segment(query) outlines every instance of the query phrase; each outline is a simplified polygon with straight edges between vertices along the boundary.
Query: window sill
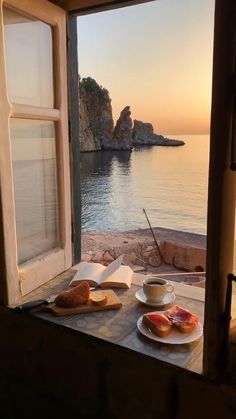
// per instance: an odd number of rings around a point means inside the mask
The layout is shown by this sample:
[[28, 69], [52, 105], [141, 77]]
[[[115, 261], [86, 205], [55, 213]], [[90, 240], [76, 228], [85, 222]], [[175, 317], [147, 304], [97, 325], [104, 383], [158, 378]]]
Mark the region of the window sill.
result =
[[[124, 306], [119, 310], [104, 311], [65, 317], [56, 317], [49, 313], [40, 311], [31, 312], [33, 316], [40, 318], [52, 324], [57, 324], [86, 335], [93, 339], [98, 339], [102, 343], [108, 343], [116, 345], [116, 347], [150, 357], [177, 367], [183, 368], [198, 374], [202, 374], [203, 337], [191, 344], [179, 345], [167, 345], [149, 340], [141, 335], [137, 330], [136, 324], [139, 317], [146, 312], [153, 311], [151, 307], [146, 306], [138, 302], [135, 297], [135, 293], [141, 286], [144, 276], [139, 274], [134, 274], [132, 286], [129, 290], [116, 289], [115, 291], [119, 296]], [[204, 313], [204, 289], [184, 284], [174, 282], [176, 297], [175, 303], [186, 308], [197, 314], [201, 323], [203, 323]], [[20, 303], [37, 299], [43, 299], [58, 293], [67, 288], [69, 282], [75, 272], [71, 269], [29, 294]]]

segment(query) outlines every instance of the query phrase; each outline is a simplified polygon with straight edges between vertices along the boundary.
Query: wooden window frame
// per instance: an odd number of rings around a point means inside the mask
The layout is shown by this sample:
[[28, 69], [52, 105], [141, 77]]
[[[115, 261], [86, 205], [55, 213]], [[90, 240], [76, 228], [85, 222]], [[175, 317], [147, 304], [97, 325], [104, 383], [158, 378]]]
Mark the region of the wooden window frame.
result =
[[[0, 239], [2, 242], [0, 247], [5, 249], [6, 286], [3, 298], [7, 304], [12, 304], [26, 294], [72, 266], [71, 230], [71, 194], [69, 160], [68, 113], [67, 93], [66, 26], [66, 12], [52, 4], [41, 0], [32, 1], [28, 0], [0, 0], [1, 12], [3, 5], [38, 19], [52, 27], [54, 78], [54, 109], [10, 103], [7, 91], [7, 78], [6, 65], [4, 53], [4, 27], [2, 18], [0, 25], [0, 67], [6, 70], [0, 74], [0, 94], [1, 98], [0, 109], [1, 120], [0, 129], [0, 180], [2, 211], [2, 225], [3, 235]], [[59, 207], [59, 246], [23, 264], [18, 266], [15, 210], [11, 151], [9, 123], [11, 117], [51, 121], [56, 123], [56, 142]]]
[[228, 274], [233, 271], [236, 188], [236, 173], [231, 170], [232, 150], [232, 145], [236, 143], [236, 134], [234, 130], [236, 114], [236, 5], [235, 0], [224, 2], [220, 0], [215, 0], [215, 16], [213, 62], [212, 95], [210, 144], [210, 155], [208, 201], [207, 234], [206, 287], [204, 333], [204, 352], [203, 365], [205, 374], [214, 379], [218, 379], [223, 376], [228, 362], [230, 319], [231, 315], [230, 304], [227, 300]]

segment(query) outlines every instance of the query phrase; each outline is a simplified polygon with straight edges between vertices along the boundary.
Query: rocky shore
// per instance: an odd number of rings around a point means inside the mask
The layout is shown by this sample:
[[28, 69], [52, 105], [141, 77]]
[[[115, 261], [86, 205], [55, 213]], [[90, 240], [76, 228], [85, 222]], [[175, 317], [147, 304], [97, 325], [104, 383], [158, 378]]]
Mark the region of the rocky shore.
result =
[[[135, 231], [121, 232], [112, 232], [82, 231], [82, 261], [102, 263], [107, 266], [116, 258], [123, 254], [125, 263], [131, 266], [134, 271], [142, 273], [150, 272], [157, 273], [171, 273], [174, 280], [204, 287], [205, 281], [201, 273], [205, 271], [206, 243], [206, 237], [202, 235], [161, 228], [154, 228], [153, 231], [160, 248], [161, 254], [158, 252], [156, 244], [149, 229], [140, 229]], [[188, 276], [192, 272], [199, 272], [199, 276]], [[183, 275], [178, 274], [183, 273]]]
[[170, 139], [158, 134], [155, 134], [151, 123], [145, 123], [141, 121], [135, 120], [134, 120], [132, 132], [133, 143], [134, 147], [147, 146], [180, 146], [185, 144], [184, 141], [180, 140], [176, 140]]
[[79, 117], [80, 125], [79, 136], [81, 152], [108, 150], [131, 150], [135, 147], [160, 146], [181, 146], [185, 144], [183, 140], [177, 140], [166, 138], [160, 134], [156, 134], [151, 123], [136, 120], [132, 121], [130, 106], [125, 106], [121, 112], [119, 118], [114, 126], [112, 111], [111, 100], [108, 90], [98, 85], [94, 79], [89, 77], [81, 80], [79, 86]]

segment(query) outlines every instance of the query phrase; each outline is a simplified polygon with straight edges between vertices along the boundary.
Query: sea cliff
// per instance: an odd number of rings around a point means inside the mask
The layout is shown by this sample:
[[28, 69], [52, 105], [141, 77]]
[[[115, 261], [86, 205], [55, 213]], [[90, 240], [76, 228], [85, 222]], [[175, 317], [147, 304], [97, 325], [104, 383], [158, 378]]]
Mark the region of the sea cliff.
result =
[[82, 152], [105, 150], [131, 150], [135, 147], [154, 146], [178, 146], [186, 144], [181, 140], [175, 140], [167, 138], [159, 134], [154, 133], [153, 127], [151, 123], [136, 120], [132, 121], [130, 106], [125, 106], [121, 112], [119, 118], [114, 126], [112, 111], [111, 100], [108, 90], [101, 86], [90, 76], [79, 81], [79, 122], [80, 120], [79, 134], [80, 148]]

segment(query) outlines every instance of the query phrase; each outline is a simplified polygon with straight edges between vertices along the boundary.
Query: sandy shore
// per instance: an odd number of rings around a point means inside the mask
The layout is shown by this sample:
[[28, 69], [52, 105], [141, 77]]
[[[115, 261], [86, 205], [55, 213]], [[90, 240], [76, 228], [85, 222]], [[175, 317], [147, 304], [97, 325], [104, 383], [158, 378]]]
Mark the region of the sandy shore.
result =
[[[82, 251], [85, 252], [89, 250], [101, 249], [105, 249], [108, 247], [121, 246], [122, 244], [133, 243], [145, 242], [154, 240], [150, 229], [141, 229], [137, 230], [122, 232], [108, 232], [96, 231], [82, 231]], [[165, 241], [172, 241], [181, 245], [191, 246], [196, 247], [206, 248], [206, 236], [194, 233], [191, 233], [168, 229], [162, 228], [153, 228], [153, 230], [156, 240]]]

